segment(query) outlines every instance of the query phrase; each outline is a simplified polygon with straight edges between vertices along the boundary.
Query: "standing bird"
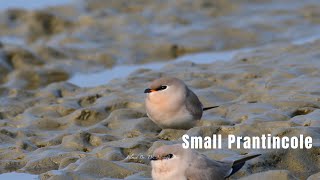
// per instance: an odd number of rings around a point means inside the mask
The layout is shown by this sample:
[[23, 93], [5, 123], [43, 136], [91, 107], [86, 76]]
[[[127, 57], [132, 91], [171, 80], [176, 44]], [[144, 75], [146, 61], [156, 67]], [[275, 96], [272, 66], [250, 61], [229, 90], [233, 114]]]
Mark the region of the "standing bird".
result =
[[166, 180], [170, 179], [179, 180], [222, 180], [232, 175], [242, 168], [246, 161], [261, 155], [259, 154], [245, 155], [240, 157], [236, 160], [220, 161], [212, 160], [201, 154], [195, 151], [188, 149], [184, 149], [179, 143], [174, 145], [167, 145], [159, 147], [155, 150], [151, 159], [152, 172], [152, 176], [153, 180]]
[[150, 119], [163, 129], [169, 128], [172, 129], [189, 129], [195, 126], [197, 121], [201, 119], [203, 111], [214, 108], [219, 107], [217, 106], [203, 108], [203, 105], [193, 91], [191, 91], [183, 81], [179, 79], [171, 77], [164, 77], [155, 80], [150, 84], [149, 88], [145, 89], [144, 93], [148, 93], [145, 100], [147, 114]]

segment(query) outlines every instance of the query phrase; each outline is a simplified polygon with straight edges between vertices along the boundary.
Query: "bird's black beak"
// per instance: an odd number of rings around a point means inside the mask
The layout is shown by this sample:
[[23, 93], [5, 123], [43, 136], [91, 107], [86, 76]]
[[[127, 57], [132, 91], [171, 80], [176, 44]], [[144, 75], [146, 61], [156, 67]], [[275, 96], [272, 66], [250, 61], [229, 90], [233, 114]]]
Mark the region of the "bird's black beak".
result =
[[150, 93], [152, 91], [150, 90], [152, 89], [148, 88], [144, 90], [144, 93]]
[[155, 91], [157, 91], [149, 88], [148, 88], [146, 89], [145, 89], [144, 93], [150, 93]]
[[149, 159], [152, 161], [158, 160], [159, 159], [155, 156], [153, 156]]

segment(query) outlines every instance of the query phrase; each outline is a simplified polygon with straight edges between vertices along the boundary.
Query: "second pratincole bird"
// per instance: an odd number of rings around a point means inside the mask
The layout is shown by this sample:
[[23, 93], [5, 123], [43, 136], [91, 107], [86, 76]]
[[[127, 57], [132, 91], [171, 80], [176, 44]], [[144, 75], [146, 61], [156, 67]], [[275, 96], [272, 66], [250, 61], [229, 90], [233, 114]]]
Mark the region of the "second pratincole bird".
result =
[[176, 78], [170, 77], [164, 77], [154, 80], [150, 85], [144, 92], [148, 94], [147, 95], [145, 101], [147, 114], [150, 119], [163, 129], [169, 128], [172, 129], [188, 129], [194, 127], [197, 121], [201, 119], [203, 111], [214, 108], [219, 107], [216, 106], [204, 108], [202, 104], [194, 92], [188, 88], [186, 84], [181, 80]]
[[151, 159], [152, 172], [152, 176], [153, 180], [206, 180], [222, 180], [232, 175], [242, 168], [246, 161], [261, 155], [259, 154], [250, 154], [244, 155], [238, 158], [228, 159], [221, 161], [212, 160], [201, 154], [195, 151], [188, 149], [184, 149], [179, 143], [174, 145], [168, 145], [162, 146], [158, 148], [153, 152], [153, 156]]

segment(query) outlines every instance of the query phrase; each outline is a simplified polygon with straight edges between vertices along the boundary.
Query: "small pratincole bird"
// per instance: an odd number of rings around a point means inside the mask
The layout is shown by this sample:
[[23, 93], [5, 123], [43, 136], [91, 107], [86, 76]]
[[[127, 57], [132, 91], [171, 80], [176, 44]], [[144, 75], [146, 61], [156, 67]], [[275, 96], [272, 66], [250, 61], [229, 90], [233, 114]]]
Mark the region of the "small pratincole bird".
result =
[[209, 159], [204, 155], [198, 153], [198, 152], [188, 149], [184, 149], [179, 143], [174, 145], [167, 145], [159, 147], [155, 150], [151, 159], [152, 172], [152, 176], [153, 180], [218, 180], [222, 180], [232, 175], [240, 169], [242, 168], [246, 161], [261, 155], [259, 154], [245, 155], [240, 157], [235, 160], [218, 161]]
[[179, 79], [171, 77], [164, 77], [155, 80], [150, 84], [149, 88], [145, 89], [144, 93], [148, 93], [145, 100], [147, 114], [150, 119], [157, 124], [160, 128], [164, 129], [168, 128], [173, 129], [189, 129], [195, 126], [196, 122], [201, 119], [203, 111], [214, 108], [219, 106], [208, 107], [204, 108], [202, 104], [198, 98], [193, 91], [191, 91], [183, 81]]

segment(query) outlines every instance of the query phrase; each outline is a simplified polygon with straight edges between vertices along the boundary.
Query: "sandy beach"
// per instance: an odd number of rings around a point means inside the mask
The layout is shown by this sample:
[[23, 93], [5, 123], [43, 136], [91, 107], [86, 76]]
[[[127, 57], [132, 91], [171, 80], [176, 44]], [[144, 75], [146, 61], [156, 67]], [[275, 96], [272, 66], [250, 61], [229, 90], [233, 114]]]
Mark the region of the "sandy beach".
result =
[[[182, 135], [202, 136], [222, 135], [222, 149], [197, 150], [210, 158], [218, 160], [247, 153], [259, 153], [263, 155], [247, 162], [241, 170], [230, 178], [245, 180], [262, 179], [304, 179], [313, 180], [320, 179], [320, 40], [320, 2], [313, 0], [303, 2], [284, 0], [275, 2], [261, 1], [198, 1], [179, 0], [175, 1], [126, 1], [80, 0], [74, 2], [47, 7], [26, 9], [20, 7], [1, 9], [0, 14], [0, 174], [16, 172], [36, 175], [40, 179], [60, 180], [65, 179], [151, 179], [151, 167], [148, 157], [158, 147], [165, 144], [180, 143]], [[172, 76], [183, 80], [198, 96], [204, 106], [220, 105], [220, 107], [205, 112], [199, 124], [188, 130], [161, 129], [149, 119], [145, 111], [143, 91], [151, 81], [162, 76]], [[226, 138], [230, 134], [237, 136], [260, 136], [265, 133], [280, 137], [305, 135], [313, 138], [312, 149], [261, 149], [227, 148]]]

